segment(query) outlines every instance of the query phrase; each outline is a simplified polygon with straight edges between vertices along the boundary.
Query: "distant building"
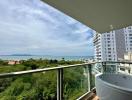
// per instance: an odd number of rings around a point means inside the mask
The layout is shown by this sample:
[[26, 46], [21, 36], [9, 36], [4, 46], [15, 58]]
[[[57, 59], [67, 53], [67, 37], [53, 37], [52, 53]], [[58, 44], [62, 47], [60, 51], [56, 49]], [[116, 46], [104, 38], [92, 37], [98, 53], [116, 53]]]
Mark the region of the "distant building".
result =
[[[132, 74], [132, 64], [120, 64], [119, 71], [119, 72]], [[124, 56], [124, 61], [132, 62], [132, 52], [127, 52], [129, 53], [125, 53]]]
[[126, 48], [126, 52], [132, 52], [132, 26], [127, 27], [125, 30], [124, 28], [125, 34], [125, 42]]
[[111, 31], [113, 32], [100, 34], [96, 32], [95, 31], [94, 40], [95, 54], [95, 60], [98, 61], [112, 61], [110, 60], [114, 61], [117, 61], [117, 50], [115, 49], [117, 49], [116, 45], [117, 43], [116, 42], [115, 31]]
[[129, 61], [132, 62], [132, 52], [128, 52], [124, 54], [124, 59], [125, 61]]
[[100, 34], [96, 32], [94, 32], [94, 39], [93, 39], [95, 51], [95, 60], [98, 61], [116, 61], [124, 59], [124, 55], [127, 51], [128, 52], [132, 51], [132, 26], [118, 30], [112, 31], [108, 33], [109, 32], [101, 34]]
[[8, 60], [8, 65], [12, 65], [19, 64], [21, 63], [18, 61], [10, 60], [9, 62]]

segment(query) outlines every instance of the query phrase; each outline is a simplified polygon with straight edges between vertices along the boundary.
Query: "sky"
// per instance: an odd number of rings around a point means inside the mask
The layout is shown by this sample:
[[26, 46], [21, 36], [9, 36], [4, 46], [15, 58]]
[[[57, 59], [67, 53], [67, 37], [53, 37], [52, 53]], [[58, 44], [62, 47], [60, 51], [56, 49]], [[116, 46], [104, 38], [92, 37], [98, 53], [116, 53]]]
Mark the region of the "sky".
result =
[[0, 51], [0, 55], [19, 54], [26, 54], [41, 55], [45, 55], [66, 56], [93, 56], [94, 52], [93, 47], [93, 43], [92, 36], [93, 38], [92, 29], [84, 25], [72, 18], [55, 9], [44, 3], [39, 0], [2, 0], [0, 3]]

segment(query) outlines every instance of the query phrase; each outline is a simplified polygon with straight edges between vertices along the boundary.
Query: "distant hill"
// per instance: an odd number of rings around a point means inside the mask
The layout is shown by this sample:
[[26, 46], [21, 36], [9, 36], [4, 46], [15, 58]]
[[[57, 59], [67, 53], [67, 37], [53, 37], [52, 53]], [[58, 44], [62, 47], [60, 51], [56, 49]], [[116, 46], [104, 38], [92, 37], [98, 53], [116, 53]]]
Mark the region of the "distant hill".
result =
[[8, 55], [11, 56], [34, 56], [30, 54], [10, 54], [12, 55]]

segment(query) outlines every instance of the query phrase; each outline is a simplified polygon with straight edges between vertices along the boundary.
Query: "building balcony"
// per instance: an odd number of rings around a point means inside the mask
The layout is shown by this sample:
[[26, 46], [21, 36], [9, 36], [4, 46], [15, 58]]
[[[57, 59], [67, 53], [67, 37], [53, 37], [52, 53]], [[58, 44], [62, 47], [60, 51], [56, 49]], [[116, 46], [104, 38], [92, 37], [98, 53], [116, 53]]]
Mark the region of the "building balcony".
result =
[[[130, 91], [131, 91], [131, 87], [130, 83], [128, 83], [131, 80], [127, 81], [127, 86], [123, 83], [125, 83], [125, 79], [131, 79], [132, 77], [125, 74], [129, 74], [132, 72], [128, 71], [125, 71], [131, 68], [125, 67], [126, 64], [132, 65], [132, 62], [116, 62], [108, 61], [106, 62], [92, 62], [88, 63], [71, 65], [54, 67], [48, 68], [37, 69], [33, 70], [21, 71], [17, 72], [3, 73], [0, 74], [0, 78], [1, 80], [4, 79], [4, 80], [9, 79], [7, 80], [11, 79], [12, 81], [12, 83], [8, 86], [12, 85], [16, 78], [23, 77], [27, 77], [25, 78], [27, 79], [22, 81], [29, 82], [31, 81], [30, 78], [38, 74], [39, 75], [41, 79], [39, 81], [44, 80], [45, 80], [44, 85], [46, 84], [50, 84], [55, 85], [55, 87], [52, 93], [49, 93], [49, 95], [54, 95], [55, 98], [52, 100], [73, 100], [76, 98], [78, 100], [107, 100], [102, 98], [102, 95], [107, 94], [110, 96], [106, 97], [107, 99], [108, 100], [111, 100], [111, 96], [112, 97], [116, 96], [121, 97], [126, 97], [125, 93], [124, 94], [116, 95], [112, 94], [111, 91], [118, 94], [119, 92], [112, 90], [108, 90], [112, 88], [111, 86], [113, 86], [117, 88], [117, 90], [121, 88], [126, 89], [124, 91], [129, 94], [132, 94]], [[68, 89], [69, 87], [72, 92], [72, 88], [73, 88], [75, 87], [78, 89], [74, 98], [74, 99], [71, 99], [64, 94], [68, 92], [69, 91], [65, 91], [70, 89]], [[72, 86], [69, 85], [68, 84], [66, 77], [68, 77], [67, 76], [66, 72], [69, 71], [70, 71], [73, 76], [73, 77], [69, 78], [72, 80], [70, 81], [71, 85], [73, 81], [74, 85]], [[41, 96], [42, 97], [44, 98], [40, 100], [49, 100], [49, 98], [45, 95], [39, 94], [38, 98], [39, 100]], [[40, 83], [40, 87], [38, 83], [38, 85], [39, 89], [43, 91], [43, 94], [45, 94], [45, 90], [46, 91], [48, 90], [43, 89], [43, 85], [41, 84]], [[42, 76], [49, 73], [54, 73], [53, 76], [49, 77], [41, 77]], [[13, 96], [17, 95], [15, 91], [10, 95], [16, 99], [13, 100], [18, 99], [18, 98], [16, 98]], [[20, 100], [28, 100], [30, 99], [26, 99], [24, 95], [23, 96], [19, 98]], [[18, 85], [22, 83], [17, 83], [18, 86], [14, 85], [14, 87], [17, 91], [17, 88], [21, 88]], [[98, 78], [102, 78], [105, 77], [107, 78], [101, 79], [97, 79], [97, 75], [98, 77], [99, 75], [103, 75]], [[101, 82], [105, 83], [107, 84], [103, 84], [105, 88], [102, 87]], [[29, 94], [30, 92], [27, 88], [26, 94]], [[56, 82], [52, 84], [53, 77], [55, 81], [56, 79]], [[27, 86], [29, 85], [27, 83], [21, 90]], [[32, 84], [36, 83], [38, 80], [36, 82], [35, 79], [33, 83], [32, 81]], [[121, 71], [122, 68], [124, 68], [124, 72]], [[128, 86], [130, 86], [130, 88], [125, 88]], [[77, 79], [74, 77], [76, 74]], [[116, 78], [116, 80], [113, 80], [113, 78]], [[78, 94], [78, 91], [82, 92]], [[33, 100], [37, 98], [32, 98]], [[73, 75], [72, 72], [75, 72]], [[5, 94], [6, 97], [6, 92], [4, 92]], [[21, 82], [20, 80], [17, 82]], [[122, 84], [118, 84], [118, 83], [122, 83]], [[36, 95], [38, 95], [37, 93], [36, 91]], [[116, 99], [112, 99], [113, 100], [117, 100]], [[120, 100], [124, 100], [126, 99], [122, 99]], [[48, 87], [49, 89], [51, 88], [49, 87]], [[96, 78], [96, 83], [95, 81]], [[117, 79], [116, 77], [117, 75]]]

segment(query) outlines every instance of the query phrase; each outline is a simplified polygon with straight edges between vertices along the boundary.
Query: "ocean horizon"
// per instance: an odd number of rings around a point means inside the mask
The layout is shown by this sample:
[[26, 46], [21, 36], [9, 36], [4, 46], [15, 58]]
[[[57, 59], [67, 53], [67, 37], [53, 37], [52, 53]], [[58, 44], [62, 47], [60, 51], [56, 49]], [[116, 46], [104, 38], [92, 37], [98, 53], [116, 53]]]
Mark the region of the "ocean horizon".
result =
[[93, 59], [93, 56], [50, 56], [40, 55], [36, 55], [24, 56], [26, 55], [22, 56], [20, 56], [16, 55], [18, 56], [10, 55], [0, 55], [0, 59], [3, 60], [27, 60], [32, 58], [33, 59], [41, 59], [39, 58], [44, 59], [52, 59], [61, 60], [63, 58], [66, 60], [81, 60], [79, 61], [83, 60], [86, 60]]

